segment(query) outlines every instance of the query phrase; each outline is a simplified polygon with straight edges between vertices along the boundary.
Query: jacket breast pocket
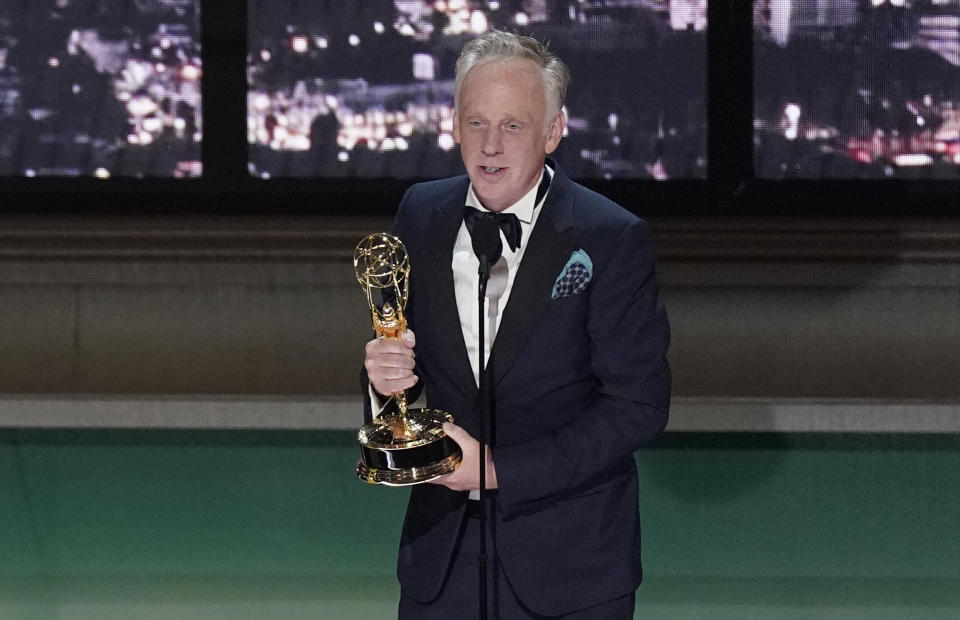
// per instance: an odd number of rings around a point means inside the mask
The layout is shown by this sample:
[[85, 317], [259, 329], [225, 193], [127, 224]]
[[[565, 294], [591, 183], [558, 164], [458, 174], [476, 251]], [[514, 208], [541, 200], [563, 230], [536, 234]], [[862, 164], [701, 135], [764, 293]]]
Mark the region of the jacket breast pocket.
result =
[[545, 318], [562, 318], [568, 320], [584, 320], [588, 309], [589, 291], [585, 291], [581, 293], [550, 299], [545, 309]]

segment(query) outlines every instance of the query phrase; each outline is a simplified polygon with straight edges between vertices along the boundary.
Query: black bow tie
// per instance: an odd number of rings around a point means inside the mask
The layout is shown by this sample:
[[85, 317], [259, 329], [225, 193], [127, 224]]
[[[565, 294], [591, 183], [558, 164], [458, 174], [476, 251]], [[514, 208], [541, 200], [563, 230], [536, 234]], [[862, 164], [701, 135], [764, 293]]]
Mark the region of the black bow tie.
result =
[[[516, 251], [520, 246], [522, 232], [519, 219], [515, 214], [508, 214], [479, 210], [473, 207], [467, 206], [465, 210], [464, 221], [469, 232], [473, 236], [474, 223], [479, 216], [492, 219], [502, 231], [512, 251]], [[534, 203], [535, 208], [539, 206], [548, 190], [552, 179], [551, 173], [545, 169], [538, 187]]]
[[515, 252], [520, 245], [521, 239], [521, 226], [518, 217], [514, 214], [509, 214], [478, 210], [469, 206], [465, 208], [464, 220], [465, 224], [471, 235], [473, 235], [474, 227], [477, 220], [481, 218], [492, 220], [500, 229], [503, 233], [511, 250]]

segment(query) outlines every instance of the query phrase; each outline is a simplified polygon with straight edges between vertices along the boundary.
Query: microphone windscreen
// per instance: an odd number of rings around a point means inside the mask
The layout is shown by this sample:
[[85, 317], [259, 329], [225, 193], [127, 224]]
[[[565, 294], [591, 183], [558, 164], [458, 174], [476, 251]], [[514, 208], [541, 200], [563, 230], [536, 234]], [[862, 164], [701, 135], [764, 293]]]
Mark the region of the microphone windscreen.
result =
[[477, 217], [472, 229], [472, 243], [475, 254], [479, 257], [486, 257], [490, 266], [498, 260], [502, 252], [502, 244], [500, 234], [500, 230], [495, 220], [487, 217]]

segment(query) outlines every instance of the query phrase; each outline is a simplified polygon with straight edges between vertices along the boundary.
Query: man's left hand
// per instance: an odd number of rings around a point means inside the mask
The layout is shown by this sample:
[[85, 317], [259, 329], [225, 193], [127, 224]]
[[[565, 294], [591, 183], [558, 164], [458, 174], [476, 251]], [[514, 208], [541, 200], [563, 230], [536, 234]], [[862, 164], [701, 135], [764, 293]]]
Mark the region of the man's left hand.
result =
[[[431, 483], [442, 485], [457, 491], [466, 491], [479, 489], [479, 442], [462, 428], [452, 423], [446, 422], [443, 426], [444, 432], [460, 446], [462, 453], [462, 461], [459, 467], [453, 472], [435, 480]], [[488, 446], [485, 451], [486, 475], [485, 486], [488, 490], [498, 488], [496, 472], [490, 451]]]

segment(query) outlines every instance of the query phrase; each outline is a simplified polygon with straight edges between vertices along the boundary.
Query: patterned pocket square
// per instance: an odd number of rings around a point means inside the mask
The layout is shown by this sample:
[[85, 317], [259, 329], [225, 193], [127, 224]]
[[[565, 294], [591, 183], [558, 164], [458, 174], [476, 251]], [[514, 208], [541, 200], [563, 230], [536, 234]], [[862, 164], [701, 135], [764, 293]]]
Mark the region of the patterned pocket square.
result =
[[591, 280], [593, 267], [591, 259], [585, 251], [579, 249], [574, 251], [555, 282], [551, 298], [556, 299], [578, 294], [584, 291]]

